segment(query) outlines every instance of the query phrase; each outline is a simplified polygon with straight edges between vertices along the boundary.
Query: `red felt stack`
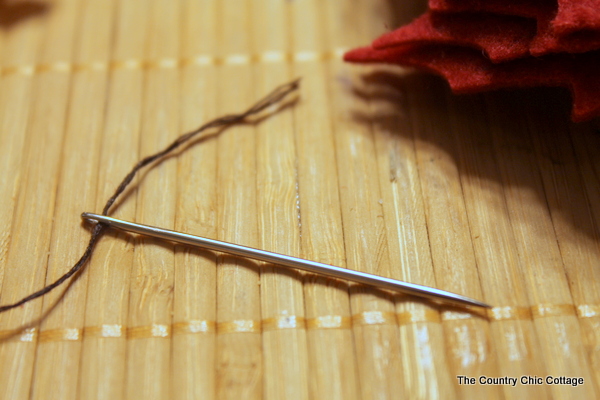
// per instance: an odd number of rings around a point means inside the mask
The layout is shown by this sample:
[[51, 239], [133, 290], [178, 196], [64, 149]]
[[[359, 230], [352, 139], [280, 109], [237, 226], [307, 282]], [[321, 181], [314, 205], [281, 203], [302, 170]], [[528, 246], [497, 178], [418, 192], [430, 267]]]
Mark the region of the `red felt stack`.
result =
[[471, 93], [508, 87], [561, 86], [570, 89], [573, 99], [572, 120], [583, 121], [600, 116], [600, 0], [429, 0], [429, 10], [410, 24], [383, 35], [375, 40], [371, 46], [352, 50], [345, 55], [345, 60], [353, 62], [383, 62], [415, 67], [441, 75], [447, 80], [455, 93]]

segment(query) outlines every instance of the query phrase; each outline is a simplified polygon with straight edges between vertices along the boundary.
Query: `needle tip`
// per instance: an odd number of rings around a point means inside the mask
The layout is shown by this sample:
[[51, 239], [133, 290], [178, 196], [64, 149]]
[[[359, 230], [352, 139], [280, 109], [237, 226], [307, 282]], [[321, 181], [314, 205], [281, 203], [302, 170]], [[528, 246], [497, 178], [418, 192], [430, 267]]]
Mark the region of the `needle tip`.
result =
[[478, 300], [472, 298], [464, 297], [465, 303], [463, 304], [468, 304], [469, 306], [473, 306], [489, 309], [493, 308], [493, 306]]
[[489, 309], [493, 308], [493, 306], [482, 302], [477, 301], [476, 304], [477, 305], [484, 308]]
[[454, 302], [457, 304], [461, 304], [463, 306], [474, 307], [478, 307], [486, 309], [490, 309], [494, 307], [493, 306], [475, 299], [470, 298], [466, 297], [464, 297], [457, 302], [452, 300], [453, 299], [448, 299], [444, 298], [443, 300], [447, 301]]

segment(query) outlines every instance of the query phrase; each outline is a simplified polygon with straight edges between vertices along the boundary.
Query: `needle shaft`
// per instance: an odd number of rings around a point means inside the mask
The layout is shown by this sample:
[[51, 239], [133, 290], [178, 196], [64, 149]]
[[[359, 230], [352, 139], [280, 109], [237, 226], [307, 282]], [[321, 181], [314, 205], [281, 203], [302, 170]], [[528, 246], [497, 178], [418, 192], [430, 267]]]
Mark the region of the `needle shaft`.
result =
[[477, 300], [453, 293], [426, 286], [419, 285], [343, 268], [290, 256], [197, 236], [151, 226], [134, 223], [102, 215], [90, 213], [83, 213], [82, 218], [99, 222], [123, 230], [180, 243], [267, 262], [280, 266], [295, 268], [332, 277], [339, 278], [405, 293], [434, 300], [440, 300], [455, 304], [490, 308], [491, 306]]

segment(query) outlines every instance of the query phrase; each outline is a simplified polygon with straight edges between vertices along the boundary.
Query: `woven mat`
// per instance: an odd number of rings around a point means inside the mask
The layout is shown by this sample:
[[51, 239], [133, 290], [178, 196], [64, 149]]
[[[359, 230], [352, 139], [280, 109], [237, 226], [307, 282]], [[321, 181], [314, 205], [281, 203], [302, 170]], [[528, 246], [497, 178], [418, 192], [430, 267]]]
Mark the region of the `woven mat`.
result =
[[[226, 0], [55, 0], [45, 3], [0, 1], [0, 218], [0, 304], [11, 303], [57, 279], [78, 259], [89, 238], [89, 227], [79, 219], [82, 211], [97, 212], [135, 161], [160, 149], [180, 134], [216, 116], [241, 111], [276, 86], [297, 77], [303, 78], [300, 96], [261, 121], [220, 131], [143, 173], [112, 214], [116, 217], [257, 247], [461, 293], [493, 304], [491, 311], [445, 308], [416, 299], [245, 260], [112, 231], [103, 237], [85, 271], [69, 284], [42, 298], [0, 316], [0, 398], [5, 399], [376, 399], [503, 399], [591, 399], [600, 396], [600, 137], [596, 123], [568, 124], [569, 105], [566, 91], [542, 89], [455, 98], [441, 80], [397, 68], [349, 66], [339, 59], [345, 49], [367, 43], [381, 32], [415, 17], [425, 4], [376, 0]], [[480, 377], [543, 377], [543, 384], [492, 385], [479, 382]], [[583, 378], [580, 386], [545, 383], [548, 376]], [[467, 386], [457, 375], [478, 380]]]

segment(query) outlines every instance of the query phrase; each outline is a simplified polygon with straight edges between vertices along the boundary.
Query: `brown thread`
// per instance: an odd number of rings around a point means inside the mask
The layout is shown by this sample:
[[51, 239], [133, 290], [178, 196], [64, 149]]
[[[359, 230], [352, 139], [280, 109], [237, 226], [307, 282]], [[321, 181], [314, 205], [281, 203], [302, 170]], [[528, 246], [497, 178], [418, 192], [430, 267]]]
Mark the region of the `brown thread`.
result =
[[352, 324], [352, 319], [348, 317], [336, 315], [330, 315], [328, 316], [324, 316], [312, 318], [306, 320], [306, 328], [310, 330], [311, 329], [347, 329], [351, 328]]
[[579, 318], [591, 318], [600, 316], [600, 305], [578, 305], [577, 308], [577, 314]]
[[65, 62], [55, 62], [57, 63], [47, 64], [40, 64], [35, 68], [35, 72], [40, 73], [48, 72], [52, 71], [57, 72], [71, 72], [72, 68], [72, 64]]
[[84, 327], [83, 332], [85, 337], [106, 338], [116, 338], [124, 336], [123, 327], [117, 324], [105, 324], [100, 326], [96, 326]]
[[488, 318], [492, 321], [521, 320], [527, 320], [532, 318], [531, 308], [525, 307], [519, 307], [507, 306], [505, 307], [495, 307], [487, 311]]
[[26, 65], [24, 66], [13, 66], [2, 69], [2, 74], [5, 75], [15, 74], [26, 75], [33, 75], [35, 72], [35, 66], [30, 65]]
[[141, 69], [144, 64], [141, 60], [133, 59], [127, 59], [129, 60], [115, 61], [110, 62], [110, 68], [113, 69], [128, 69], [130, 70]]
[[576, 315], [576, 311], [574, 305], [570, 304], [564, 304], [560, 305], [552, 304], [544, 304], [540, 305], [536, 305], [531, 307], [531, 312], [533, 319], [545, 317], [552, 317], [561, 316], [559, 317], [568, 316], [572, 316]]
[[443, 311], [441, 314], [441, 321], [450, 321], [465, 320], [475, 318], [481, 318], [486, 319], [487, 315], [486, 311], [473, 310], [469, 310], [469, 312], [457, 311]]
[[356, 326], [377, 325], [396, 325], [396, 317], [395, 313], [386, 311], [366, 311], [361, 313], [353, 315], [352, 318], [352, 324]]
[[[299, 86], [300, 78], [288, 83], [280, 86], [275, 89], [268, 95], [244, 112], [240, 114], [227, 115], [220, 117], [205, 124], [195, 130], [182, 135], [164, 149], [139, 161], [125, 177], [116, 190], [106, 203], [101, 214], [107, 215], [111, 207], [117, 199], [125, 190], [139, 171], [146, 166], [151, 163], [162, 158], [207, 129], [222, 127], [226, 127], [244, 121], [247, 117], [258, 114], [271, 106], [280, 102], [291, 93], [297, 90]], [[2, 306], [0, 306], [0, 313], [19, 306], [44, 295], [60, 285], [82, 269], [92, 254], [98, 240], [106, 229], [105, 225], [99, 223], [94, 226], [90, 240], [86, 249], [80, 258], [70, 270], [54, 282], [14, 303]]]
[[82, 334], [81, 329], [73, 328], [69, 328], [65, 329], [56, 329], [41, 331], [39, 334], [39, 343], [62, 341], [78, 341], [82, 339]]
[[218, 56], [207, 54], [200, 54], [192, 57], [176, 58], [167, 58], [151, 60], [139, 59], [100, 61], [85, 63], [71, 63], [67, 61], [57, 61], [49, 63], [7, 66], [0, 69], [0, 74], [5, 75], [19, 74], [24, 75], [30, 75], [52, 71], [57, 72], [77, 72], [86, 70], [101, 71], [109, 69], [130, 69], [179, 68], [189, 66], [203, 66], [240, 65], [262, 63], [270, 63], [285, 62], [289, 63], [320, 62], [334, 60], [342, 60], [343, 54], [349, 49], [345, 48], [336, 48], [328, 51], [316, 51], [310, 50], [294, 52], [288, 52], [273, 50], [255, 54], [249, 54], [243, 53]]
[[149, 326], [139, 326], [135, 327], [127, 328], [127, 339], [152, 338], [167, 338], [171, 336], [171, 325], [153, 324]]
[[[324, 316], [307, 320], [300, 316], [282, 316], [266, 318], [261, 321], [245, 320], [237, 320], [219, 323], [219, 333], [246, 332], [256, 333], [261, 331], [268, 331], [294, 329], [322, 329], [349, 328], [354, 325], [370, 325], [395, 324], [396, 320], [399, 326], [416, 323], [438, 323], [442, 321], [465, 320], [480, 316], [467, 313], [446, 312], [445, 317], [440, 317], [440, 313], [434, 310], [413, 310], [396, 313], [385, 311], [369, 311], [353, 315], [351, 318], [342, 316]], [[115, 338], [126, 337], [130, 339], [142, 338], [167, 337], [177, 335], [201, 333], [214, 333], [218, 330], [216, 322], [209, 320], [192, 320], [185, 322], [172, 323], [172, 326], [157, 324], [127, 328], [120, 325], [108, 324], [80, 328], [70, 328], [56, 329], [38, 332], [36, 328], [0, 331], [0, 340], [7, 340], [25, 342], [34, 342], [37, 336], [41, 342], [66, 341], [79, 341], [84, 337], [103, 338]], [[496, 307], [487, 311], [490, 321], [528, 320], [535, 318], [557, 316], [573, 316], [572, 305], [555, 305], [547, 304], [528, 307]], [[590, 318], [600, 316], [600, 305], [578, 305], [578, 318]], [[542, 309], [545, 314], [532, 316], [532, 309]]]
[[37, 328], [29, 328], [21, 330], [10, 330], [0, 331], [0, 341], [14, 341], [27, 342], [31, 342], [35, 341], [37, 334]]
[[262, 327], [264, 331], [268, 331], [288, 329], [305, 329], [305, 318], [297, 316], [290, 315], [292, 316], [281, 316], [263, 319], [262, 323]]
[[218, 333], [222, 334], [229, 333], [261, 333], [261, 322], [253, 320], [235, 320], [228, 322], [221, 322], [217, 324], [217, 329]]
[[432, 310], [416, 310], [401, 312], [397, 314], [398, 325], [404, 325], [416, 323], [428, 323], [430, 322], [435, 323], [439, 323], [441, 319], [439, 312]]
[[191, 320], [193, 321], [174, 323], [173, 326], [173, 335], [180, 334], [203, 333], [211, 333], [216, 331], [216, 324], [214, 321], [204, 320]]

